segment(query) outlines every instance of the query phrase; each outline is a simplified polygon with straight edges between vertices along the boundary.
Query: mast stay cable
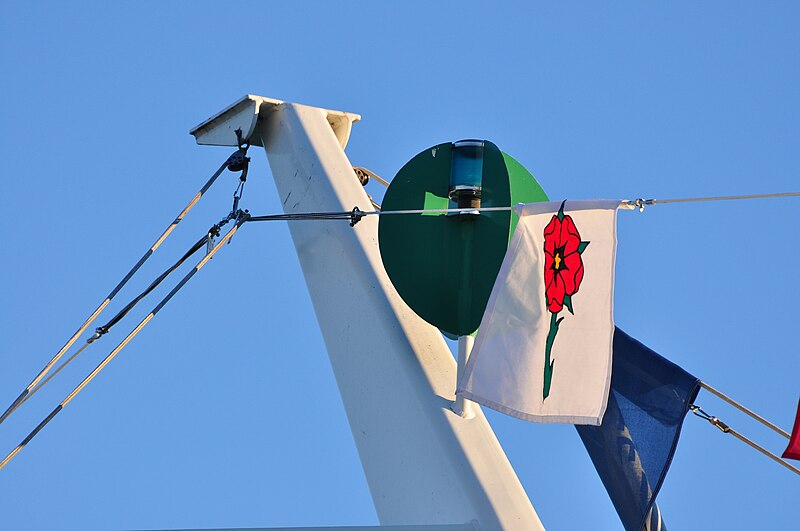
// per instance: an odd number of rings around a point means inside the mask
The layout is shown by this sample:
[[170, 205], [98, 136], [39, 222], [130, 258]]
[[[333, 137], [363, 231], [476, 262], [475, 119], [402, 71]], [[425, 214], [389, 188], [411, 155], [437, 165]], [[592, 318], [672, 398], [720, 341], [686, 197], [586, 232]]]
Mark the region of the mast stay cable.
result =
[[788, 439], [790, 438], [789, 433], [779, 427], [751, 410], [715, 389], [706, 383], [701, 381], [700, 386], [726, 402], [735, 407], [755, 420], [770, 428], [772, 430]]
[[729, 434], [735, 437], [766, 456], [797, 474], [800, 475], [800, 470], [771, 452], [736, 431], [718, 418], [707, 413], [700, 407], [694, 404], [690, 404], [689, 410], [698, 417], [707, 421], [712, 425], [718, 428], [721, 432]]
[[26, 395], [11, 412], [20, 407], [27, 401], [33, 397], [36, 393], [58, 374], [89, 346], [101, 336], [109, 332], [111, 328], [123, 318], [144, 298], [150, 293], [173, 272], [207, 243], [209, 238], [206, 234], [197, 242], [174, 264], [167, 269], [158, 277], [141, 293], [132, 300], [110, 320], [104, 325], [97, 328], [97, 333], [88, 339], [85, 344], [57, 367], [49, 373], [47, 377], [34, 387]]
[[[41, 381], [64, 354], [85, 331], [133, 276], [149, 258], [163, 243], [180, 222], [197, 203], [227, 167], [232, 171], [238, 171], [243, 161], [250, 160], [245, 157], [248, 146], [240, 144], [240, 148], [230, 156], [208, 180], [161, 235], [103, 301], [44, 367], [38, 374], [4, 412], [0, 417], [0, 425], [15, 410], [19, 407], [35, 386]], [[98, 339], [102, 335], [98, 332], [93, 339]], [[248, 165], [244, 161], [244, 171]]]
[[[215, 173], [159, 238], [95, 311], [12, 404], [0, 417], [0, 423], [58, 373], [90, 344], [99, 338], [130, 312], [133, 307], [156, 288], [164, 279], [203, 246], [207, 245], [207, 254], [138, 325], [19, 445], [0, 462], [0, 470], [29, 443], [33, 437], [94, 379], [99, 373], [150, 321], [169, 301], [213, 256], [235, 233], [246, 221], [350, 220], [351, 228], [367, 215], [441, 213], [473, 213], [481, 211], [508, 211], [515, 207], [492, 207], [461, 209], [438, 209], [382, 211], [362, 211], [356, 206], [351, 211], [337, 212], [308, 212], [253, 216], [248, 211], [237, 209], [242, 194], [249, 160], [245, 155], [248, 146], [240, 143], [240, 147]], [[103, 326], [97, 328], [94, 336], [43, 382], [42, 379], [142, 265], [163, 242], [219, 176], [226, 167], [232, 171], [242, 171], [239, 187], [234, 193], [233, 209], [229, 215], [215, 226], [172, 266], [161, 275]], [[624, 201], [630, 208], [638, 207], [641, 212], [645, 205], [674, 203], [785, 197], [799, 197], [800, 191], [786, 193], [659, 200], [653, 199], [640, 199]], [[689, 408], [695, 415], [708, 421], [725, 433], [729, 433], [798, 474], [800, 470], [743, 436], [718, 419], [707, 414], [700, 407], [693, 404]], [[780, 434], [788, 437], [788, 433], [701, 381], [703, 387]], [[234, 219], [236, 223], [218, 243], [213, 243], [221, 226]]]
[[81, 382], [52, 412], [33, 429], [26, 438], [0, 462], [0, 471], [44, 428], [44, 427], [88, 385], [108, 364], [155, 316], [173, 297], [219, 250], [223, 246], [228, 243], [237, 231], [249, 218], [249, 213], [240, 210], [234, 213], [235, 224], [225, 235], [176, 285], [154, 308]]
[[[495, 207], [461, 208], [385, 210], [362, 211], [355, 207], [353, 211], [311, 212], [301, 212], [260, 216], [253, 216], [251, 221], [275, 221], [320, 220], [353, 219], [354, 212], [358, 218], [371, 215], [409, 215], [432, 214], [471, 214], [482, 212], [513, 211], [515, 206], [497, 206]], [[730, 200], [738, 200], [772, 198], [800, 197], [800, 192], [786, 192], [782, 193], [762, 194], [731, 196], [706, 197], [659, 200], [655, 199], [645, 199], [623, 200], [622, 204], [629, 209], [639, 208], [641, 212], [645, 206], [680, 203], [691, 203]]]

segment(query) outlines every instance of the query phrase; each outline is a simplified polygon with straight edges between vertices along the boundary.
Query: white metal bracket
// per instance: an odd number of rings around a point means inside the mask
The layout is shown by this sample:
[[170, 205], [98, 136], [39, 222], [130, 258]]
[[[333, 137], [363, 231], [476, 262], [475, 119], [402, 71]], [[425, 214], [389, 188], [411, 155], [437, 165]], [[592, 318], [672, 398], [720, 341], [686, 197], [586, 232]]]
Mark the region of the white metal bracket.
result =
[[[190, 134], [194, 136], [199, 145], [213, 145], [238, 147], [236, 131], [240, 129], [242, 138], [254, 146], [263, 146], [261, 135], [253, 135], [260, 116], [264, 117], [286, 102], [276, 99], [247, 94], [239, 100], [190, 130]], [[349, 140], [352, 124], [360, 120], [360, 115], [347, 112], [323, 109], [327, 114], [326, 118], [343, 150]]]

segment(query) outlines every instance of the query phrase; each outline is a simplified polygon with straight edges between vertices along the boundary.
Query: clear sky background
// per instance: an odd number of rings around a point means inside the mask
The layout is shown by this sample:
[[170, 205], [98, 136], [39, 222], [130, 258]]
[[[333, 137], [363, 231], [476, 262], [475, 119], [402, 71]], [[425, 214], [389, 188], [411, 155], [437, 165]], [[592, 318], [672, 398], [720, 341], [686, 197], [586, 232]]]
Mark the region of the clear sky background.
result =
[[[800, 11], [794, 2], [569, 3], [407, 2], [141, 2], [5, 2], [0, 9], [0, 144], [3, 156], [0, 290], [0, 408], [8, 405], [143, 253], [232, 149], [197, 146], [187, 130], [247, 93], [359, 113], [347, 151], [350, 160], [390, 179], [411, 156], [434, 144], [471, 137], [490, 139], [530, 169], [552, 199], [665, 198], [800, 190], [800, 35]], [[0, 474], [0, 528], [70, 530], [378, 524], [287, 226], [273, 223], [248, 225], [173, 301], [142, 334]], [[618, 326], [689, 371], [790, 430], [800, 390], [798, 343], [799, 199], [650, 207], [643, 213], [620, 213], [615, 315]], [[670, 529], [791, 529], [797, 522], [800, 478], [691, 415], [658, 501]], [[618, 518], [573, 427], [529, 424], [489, 412], [489, 420], [548, 530], [621, 529]], [[0, 454], [11, 450], [156, 303], [152, 298], [0, 427]], [[118, 309], [228, 211], [236, 177], [227, 173], [109, 310]], [[259, 215], [281, 211], [265, 155], [255, 148], [243, 205]], [[786, 442], [702, 391], [697, 403], [778, 454]], [[383, 190], [373, 182], [367, 189], [379, 201]]]

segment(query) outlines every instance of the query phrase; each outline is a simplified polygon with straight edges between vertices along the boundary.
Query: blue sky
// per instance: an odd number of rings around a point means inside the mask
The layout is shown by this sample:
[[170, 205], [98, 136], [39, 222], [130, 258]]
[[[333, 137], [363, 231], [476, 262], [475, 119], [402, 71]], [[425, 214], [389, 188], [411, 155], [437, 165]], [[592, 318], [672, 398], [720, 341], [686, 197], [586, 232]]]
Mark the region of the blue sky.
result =
[[[621, 3], [426, 3], [75, 3], [6, 2], [0, 10], [0, 134], [4, 158], [2, 209], [5, 221], [0, 272], [0, 402], [9, 404], [151, 243], [231, 150], [197, 146], [187, 130], [247, 93], [359, 113], [347, 151], [351, 161], [390, 179], [417, 151], [441, 142], [473, 137], [490, 139], [525, 165], [553, 199], [684, 197], [800, 190], [798, 7], [791, 2]], [[113, 363], [0, 474], [0, 527], [7, 529], [117, 529], [374, 524], [378, 523], [287, 228], [278, 223], [247, 226]], [[789, 430], [800, 390], [797, 339], [798, 199], [666, 206], [620, 215], [615, 315], [618, 326], [675, 362]], [[694, 417], [689, 418], [659, 501], [670, 529], [773, 529], [795, 524], [799, 478]], [[619, 521], [573, 427], [528, 424], [490, 412], [489, 419], [547, 529], [621, 529]], [[143, 315], [134, 314], [0, 427], [0, 453], [10, 451]], [[226, 174], [125, 293], [132, 296], [229, 210], [236, 176]], [[263, 215], [280, 211], [265, 155], [255, 150], [243, 206]], [[703, 392], [697, 403], [777, 453], [786, 443]], [[372, 183], [368, 191], [379, 199], [383, 190]]]

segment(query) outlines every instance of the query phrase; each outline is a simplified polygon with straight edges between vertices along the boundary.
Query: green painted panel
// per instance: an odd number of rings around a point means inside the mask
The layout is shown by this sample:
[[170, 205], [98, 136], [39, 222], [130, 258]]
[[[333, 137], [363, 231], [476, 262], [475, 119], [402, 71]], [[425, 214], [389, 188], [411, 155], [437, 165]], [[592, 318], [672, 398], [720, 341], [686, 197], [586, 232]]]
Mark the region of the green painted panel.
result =
[[[550, 201], [548, 197], [542, 188], [531, 173], [515, 159], [503, 151], [503, 155], [508, 172], [510, 181], [511, 193], [511, 205], [515, 205], [521, 203], [529, 203]], [[510, 233], [512, 235], [518, 221], [518, 216], [513, 212]]]
[[[477, 329], [506, 250], [512, 227], [512, 212], [483, 212], [479, 215], [403, 215], [381, 216], [379, 223], [379, 244], [384, 265], [393, 283], [406, 303], [425, 320], [452, 335], [470, 334]], [[452, 144], [446, 143], [430, 148], [417, 155], [400, 170], [385, 194], [381, 209], [392, 210], [443, 208], [446, 200], [451, 209], [455, 204], [448, 199]], [[491, 142], [486, 142], [484, 149], [482, 195], [482, 207], [509, 206], [516, 202], [546, 199], [533, 177], [512, 158], [504, 154]], [[513, 189], [519, 186], [527, 189], [519, 191]]]

